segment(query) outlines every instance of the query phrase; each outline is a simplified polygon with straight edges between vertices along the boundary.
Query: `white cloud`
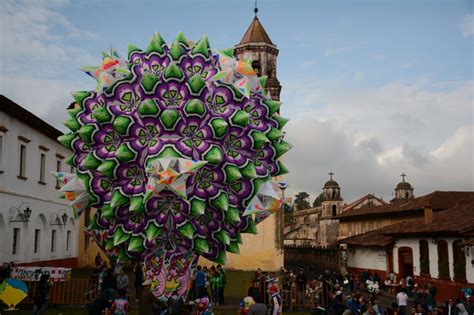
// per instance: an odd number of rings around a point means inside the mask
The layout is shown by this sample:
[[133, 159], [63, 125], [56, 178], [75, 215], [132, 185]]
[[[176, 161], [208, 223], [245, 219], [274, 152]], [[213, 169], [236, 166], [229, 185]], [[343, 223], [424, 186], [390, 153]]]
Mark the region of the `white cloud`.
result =
[[403, 172], [409, 175], [407, 179], [415, 188], [416, 196], [439, 190], [474, 190], [473, 158], [474, 146], [473, 134], [472, 81], [445, 85], [442, 90], [434, 90], [428, 80], [421, 80], [413, 85], [394, 83], [379, 87], [355, 88], [341, 85], [306, 81], [303, 85], [296, 82], [284, 85], [282, 114], [292, 118], [287, 128], [287, 138], [295, 147], [284, 157], [290, 173], [285, 181], [293, 185], [288, 192], [290, 197], [299, 191], [306, 191], [314, 197], [320, 193], [324, 183], [328, 178], [327, 173], [332, 170], [336, 173], [335, 178], [341, 186], [345, 200], [349, 202], [367, 193], [375, 193], [389, 200], [395, 186], [402, 179], [398, 176]]
[[1, 64], [4, 74], [17, 73], [28, 73], [32, 75], [55, 75], [61, 72], [65, 65], [73, 60], [80, 63], [89, 62], [94, 58], [84, 48], [74, 46], [68, 43], [71, 39], [81, 39], [85, 40], [98, 39], [97, 35], [90, 31], [80, 29], [74, 25], [63, 15], [55, 10], [57, 6], [66, 5], [65, 1], [58, 0], [53, 2], [21, 1], [22, 2], [6, 1], [0, 2], [2, 32], [0, 41], [2, 49]]
[[[96, 39], [97, 35], [89, 31], [80, 29], [70, 22], [63, 14], [59, 13], [59, 9], [68, 4], [68, 0], [40, 1], [27, 0], [23, 1], [6, 1], [0, 1], [1, 23], [1, 35], [0, 41], [2, 49], [0, 58], [2, 73], [0, 80], [0, 93], [11, 99], [61, 130], [66, 130], [62, 124], [67, 117], [66, 108], [72, 100], [70, 92], [82, 89], [91, 89], [94, 85], [93, 79], [87, 80], [87, 75], [81, 76], [77, 65], [84, 65], [97, 63], [99, 58], [90, 54], [85, 50], [70, 43], [70, 39], [80, 39], [84, 42]], [[78, 80], [72, 80], [66, 78], [74, 78], [77, 73]]]
[[474, 130], [473, 125], [467, 125], [459, 128], [441, 145], [430, 153], [434, 158], [443, 159], [448, 159], [456, 155], [459, 151], [463, 150], [463, 146], [467, 143], [474, 144]]
[[382, 165], [386, 165], [386, 164], [400, 161], [403, 157], [403, 147], [401, 146], [397, 146], [383, 151], [376, 156], [376, 159], [378, 163]]
[[459, 27], [464, 37], [465, 36], [466, 37], [474, 35], [474, 14], [468, 14], [464, 16], [463, 16], [460, 21], [459, 23]]

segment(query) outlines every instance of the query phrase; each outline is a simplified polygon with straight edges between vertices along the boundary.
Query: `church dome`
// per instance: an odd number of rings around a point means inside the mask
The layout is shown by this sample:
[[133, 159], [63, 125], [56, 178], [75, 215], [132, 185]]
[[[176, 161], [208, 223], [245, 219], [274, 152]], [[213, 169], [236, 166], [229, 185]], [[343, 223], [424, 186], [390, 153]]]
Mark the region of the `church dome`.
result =
[[333, 180], [331, 180], [327, 181], [324, 185], [324, 188], [339, 188], [339, 186], [337, 182]]
[[403, 182], [398, 183], [397, 187], [395, 188], [398, 189], [412, 189], [412, 187], [410, 183], [406, 182], [403, 181]]

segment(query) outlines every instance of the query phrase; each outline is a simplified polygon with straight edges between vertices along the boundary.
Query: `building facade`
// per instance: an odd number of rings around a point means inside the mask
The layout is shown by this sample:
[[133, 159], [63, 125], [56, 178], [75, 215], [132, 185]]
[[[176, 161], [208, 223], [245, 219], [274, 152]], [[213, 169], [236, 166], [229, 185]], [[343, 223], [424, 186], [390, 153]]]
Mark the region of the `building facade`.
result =
[[393, 272], [399, 280], [410, 275], [421, 285], [430, 283], [436, 287], [438, 291], [436, 298], [439, 302], [457, 296], [461, 288], [474, 285], [474, 262], [472, 258], [474, 253], [474, 192], [457, 192], [454, 198], [449, 199], [446, 194], [444, 200], [452, 205], [437, 211], [429, 201], [425, 201], [421, 217], [391, 225], [384, 228], [353, 236], [339, 241], [346, 248], [347, 266], [348, 271], [358, 273], [362, 271], [368, 271], [379, 274], [382, 278]]
[[350, 204], [344, 204], [339, 184], [333, 178], [334, 173], [330, 172], [330, 180], [325, 183], [319, 198], [321, 202], [320, 206], [302, 210], [295, 211], [293, 215], [293, 222], [285, 227], [285, 237], [284, 239], [285, 245], [298, 245], [326, 247], [336, 246], [339, 238], [340, 228], [339, 216], [347, 211], [386, 204], [382, 199], [370, 194], [362, 197]]
[[0, 250], [0, 263], [7, 262], [13, 262], [19, 265], [58, 266], [77, 266], [77, 223], [67, 201], [59, 198], [60, 183], [49, 173], [53, 171], [71, 171], [71, 167], [64, 162], [72, 152], [65, 148], [56, 140], [61, 132], [4, 96], [0, 95]]
[[423, 207], [426, 202], [430, 202], [433, 206], [434, 211], [440, 211], [452, 206], [457, 202], [470, 197], [470, 192], [436, 191], [430, 194], [419, 197], [413, 196], [413, 187], [408, 183], [404, 181], [395, 186], [395, 198], [391, 200], [390, 204], [385, 203], [381, 204], [373, 200], [372, 205], [368, 204], [363, 207], [348, 207], [340, 214], [337, 217], [339, 221], [339, 239], [343, 239], [352, 236], [357, 235], [384, 228], [391, 225], [405, 221], [415, 220], [423, 216]]

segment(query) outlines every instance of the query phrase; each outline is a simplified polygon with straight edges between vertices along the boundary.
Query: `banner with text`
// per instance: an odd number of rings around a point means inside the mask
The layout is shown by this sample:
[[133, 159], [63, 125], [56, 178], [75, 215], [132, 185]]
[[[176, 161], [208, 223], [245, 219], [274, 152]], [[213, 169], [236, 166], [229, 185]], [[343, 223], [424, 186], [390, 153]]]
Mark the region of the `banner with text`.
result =
[[50, 281], [59, 282], [66, 281], [70, 280], [71, 274], [71, 268], [51, 267], [27, 267], [13, 267], [10, 278], [18, 279], [24, 281], [39, 281], [42, 274], [50, 274]]

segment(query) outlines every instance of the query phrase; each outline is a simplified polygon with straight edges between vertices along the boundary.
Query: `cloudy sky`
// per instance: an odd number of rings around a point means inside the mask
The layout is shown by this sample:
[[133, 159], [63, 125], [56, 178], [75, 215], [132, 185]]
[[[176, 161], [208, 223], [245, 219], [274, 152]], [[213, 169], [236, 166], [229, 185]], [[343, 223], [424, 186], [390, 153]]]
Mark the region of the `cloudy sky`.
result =
[[[295, 146], [284, 158], [291, 172], [286, 181], [292, 186], [289, 195], [305, 191], [316, 197], [332, 170], [341, 187], [344, 199], [348, 202], [370, 192], [389, 200], [402, 172], [408, 174], [407, 180], [414, 185], [416, 196], [439, 190], [474, 190], [473, 168], [474, 134], [473, 110], [474, 90], [474, 13], [472, 1], [383, 0], [269, 1], [259, 1], [259, 17], [272, 40], [280, 50], [277, 75], [282, 85], [282, 114], [292, 119], [287, 126], [287, 137]], [[214, 48], [227, 48], [239, 42], [253, 17], [253, 0], [217, 1], [125, 1], [69, 1], [65, 0], [21, 1], [1, 0], [0, 4], [1, 36], [0, 67], [0, 92], [60, 129], [66, 117], [65, 107], [71, 102], [70, 91], [95, 89], [95, 83], [78, 69], [83, 66], [100, 64], [100, 51], [113, 46], [125, 55], [128, 42], [144, 47], [155, 30], [170, 43], [179, 31], [195, 41], [205, 33]]]

